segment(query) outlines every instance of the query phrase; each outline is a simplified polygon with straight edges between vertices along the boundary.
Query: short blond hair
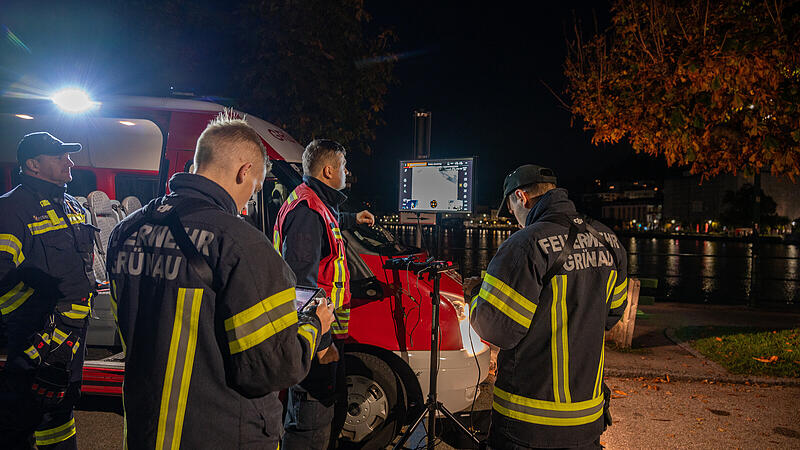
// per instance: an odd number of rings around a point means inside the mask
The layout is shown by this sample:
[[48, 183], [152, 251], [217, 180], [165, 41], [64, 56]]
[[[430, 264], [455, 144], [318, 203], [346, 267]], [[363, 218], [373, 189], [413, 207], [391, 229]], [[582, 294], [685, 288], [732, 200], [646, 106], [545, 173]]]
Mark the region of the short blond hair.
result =
[[257, 161], [259, 155], [269, 172], [271, 167], [265, 147], [260, 136], [245, 120], [245, 116], [240, 116], [238, 112], [230, 108], [224, 108], [207, 126], [198, 139], [194, 156], [194, 162], [195, 170], [203, 170], [213, 167], [225, 168], [233, 163], [241, 161]]
[[335, 141], [328, 139], [315, 139], [306, 147], [302, 155], [302, 163], [304, 174], [310, 176], [314, 176], [327, 165], [335, 165], [339, 161], [335, 159], [337, 152], [346, 157], [346, 151], [345, 147]]

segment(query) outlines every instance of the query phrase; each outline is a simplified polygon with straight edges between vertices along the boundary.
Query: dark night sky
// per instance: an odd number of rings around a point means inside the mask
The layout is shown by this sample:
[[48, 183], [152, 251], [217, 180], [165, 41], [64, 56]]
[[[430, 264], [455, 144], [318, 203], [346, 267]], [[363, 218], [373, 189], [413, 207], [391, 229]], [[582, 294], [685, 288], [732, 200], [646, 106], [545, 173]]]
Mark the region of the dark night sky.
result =
[[[611, 175], [621, 167], [653, 166], [640, 158], [633, 158], [626, 144], [605, 148], [592, 147], [579, 121], [570, 126], [570, 116], [541, 82], [563, 93], [562, 67], [565, 55], [565, 28], [571, 28], [574, 16], [581, 19], [588, 34], [594, 29], [592, 14], [595, 10], [601, 29], [608, 20], [608, 2], [597, 1], [531, 2], [410, 1], [403, 2], [370, 0], [365, 5], [374, 17], [371, 26], [392, 26], [398, 35], [397, 53], [415, 55], [399, 59], [395, 67], [398, 84], [391, 88], [383, 115], [387, 124], [378, 130], [372, 158], [353, 153], [349, 164], [359, 178], [354, 196], [377, 201], [376, 208], [387, 211], [396, 208], [397, 161], [411, 156], [411, 112], [418, 107], [432, 111], [432, 157], [478, 156], [476, 204], [497, 205], [503, 177], [521, 163], [537, 163], [554, 168], [564, 185], [578, 192], [588, 180]], [[134, 10], [129, 17], [113, 14], [96, 3], [38, 3], [5, 0], [0, 11], [0, 23], [18, 34], [32, 52], [21, 56], [6, 39], [0, 45], [0, 72], [2, 80], [38, 80], [47, 85], [66, 79], [101, 87], [105, 93], [133, 93], [147, 95], [165, 95], [167, 86], [158, 76], [158, 59], [152, 50], [137, 48], [138, 37], [130, 32], [140, 18]], [[207, 71], [188, 75], [175, 83], [205, 92], [226, 96], [219, 72]], [[219, 42], [204, 42], [204, 35], [187, 36], [182, 45], [207, 45], [209, 59], [219, 50]]]

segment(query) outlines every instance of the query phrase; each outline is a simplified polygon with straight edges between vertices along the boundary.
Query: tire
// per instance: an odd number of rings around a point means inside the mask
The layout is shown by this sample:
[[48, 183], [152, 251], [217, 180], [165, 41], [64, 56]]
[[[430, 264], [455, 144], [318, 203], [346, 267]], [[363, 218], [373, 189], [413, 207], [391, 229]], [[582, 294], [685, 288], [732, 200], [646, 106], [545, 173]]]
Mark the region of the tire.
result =
[[340, 448], [351, 449], [385, 449], [399, 433], [406, 415], [406, 407], [401, 382], [388, 364], [376, 356], [366, 353], [355, 352], [346, 354], [346, 376], [348, 391], [347, 417], [339, 440]]

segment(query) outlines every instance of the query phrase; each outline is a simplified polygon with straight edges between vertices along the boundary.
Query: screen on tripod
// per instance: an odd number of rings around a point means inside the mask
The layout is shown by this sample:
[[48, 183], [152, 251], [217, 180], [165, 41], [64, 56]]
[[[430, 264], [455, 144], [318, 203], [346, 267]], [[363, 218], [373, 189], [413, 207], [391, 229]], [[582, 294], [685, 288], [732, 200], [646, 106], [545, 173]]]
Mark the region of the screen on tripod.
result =
[[469, 213], [473, 210], [472, 201], [474, 158], [464, 158], [460, 159], [437, 159], [400, 161], [400, 180], [399, 211]]

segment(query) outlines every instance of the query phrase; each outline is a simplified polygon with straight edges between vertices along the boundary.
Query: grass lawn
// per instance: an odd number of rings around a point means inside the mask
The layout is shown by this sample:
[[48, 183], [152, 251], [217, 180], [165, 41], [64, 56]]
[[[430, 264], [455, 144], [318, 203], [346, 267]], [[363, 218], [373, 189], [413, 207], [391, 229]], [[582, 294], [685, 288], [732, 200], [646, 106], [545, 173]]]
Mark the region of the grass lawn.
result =
[[800, 377], [800, 328], [784, 330], [759, 330], [750, 328], [730, 327], [684, 327], [676, 331], [677, 337], [690, 343], [694, 348], [707, 357], [723, 366], [732, 373], [750, 375], [762, 375], [784, 377]]

